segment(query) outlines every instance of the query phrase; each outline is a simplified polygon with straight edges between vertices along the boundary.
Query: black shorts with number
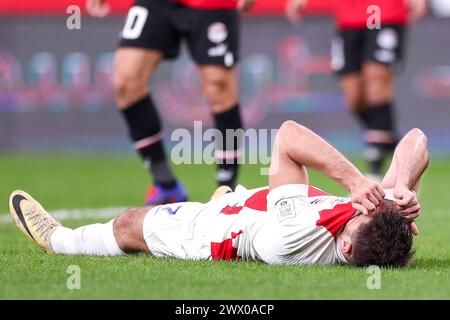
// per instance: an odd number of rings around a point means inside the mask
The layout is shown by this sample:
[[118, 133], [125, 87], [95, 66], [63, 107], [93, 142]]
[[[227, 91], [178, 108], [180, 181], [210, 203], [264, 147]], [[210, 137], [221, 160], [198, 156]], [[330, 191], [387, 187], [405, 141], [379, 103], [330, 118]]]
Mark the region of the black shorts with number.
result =
[[361, 71], [362, 66], [365, 62], [372, 61], [386, 65], [396, 70], [400, 70], [402, 66], [405, 32], [405, 26], [398, 24], [382, 25], [380, 29], [371, 29], [365, 28], [339, 31], [332, 42], [331, 55], [331, 66], [339, 75], [343, 75]]
[[198, 65], [219, 65], [232, 68], [238, 61], [239, 41], [239, 15], [236, 10], [196, 9], [166, 0], [137, 0], [129, 11], [122, 31], [119, 47], [138, 47], [162, 52], [167, 59], [176, 58], [179, 54], [181, 40], [186, 40], [188, 48], [193, 59]]

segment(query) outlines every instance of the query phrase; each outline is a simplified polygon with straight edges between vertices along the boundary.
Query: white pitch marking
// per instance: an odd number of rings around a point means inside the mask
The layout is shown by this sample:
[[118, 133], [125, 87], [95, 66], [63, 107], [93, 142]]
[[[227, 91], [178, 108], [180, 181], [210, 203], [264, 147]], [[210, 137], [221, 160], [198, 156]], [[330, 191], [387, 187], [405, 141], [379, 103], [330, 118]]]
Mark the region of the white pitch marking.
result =
[[[117, 216], [128, 208], [122, 207], [113, 207], [111, 208], [89, 209], [65, 209], [57, 210], [49, 212], [51, 216], [58, 220], [62, 220], [73, 219], [75, 220], [89, 218], [113, 218]], [[0, 224], [12, 223], [13, 221], [10, 214], [0, 214]]]

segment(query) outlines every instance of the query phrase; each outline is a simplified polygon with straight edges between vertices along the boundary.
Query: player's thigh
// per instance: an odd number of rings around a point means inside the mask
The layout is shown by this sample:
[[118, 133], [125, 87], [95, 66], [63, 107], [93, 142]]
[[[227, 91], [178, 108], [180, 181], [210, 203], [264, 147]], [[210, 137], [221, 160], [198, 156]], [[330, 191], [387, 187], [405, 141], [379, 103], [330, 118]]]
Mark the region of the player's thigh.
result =
[[207, 83], [220, 84], [223, 86], [230, 87], [236, 86], [237, 79], [236, 68], [228, 68], [218, 65], [200, 65], [198, 67], [203, 83]]
[[135, 4], [130, 9], [121, 32], [119, 46], [116, 52], [114, 67], [113, 84], [115, 89], [119, 107], [124, 108], [148, 93], [148, 82], [159, 63], [161, 59], [174, 57], [178, 55], [179, 48], [180, 36], [173, 26], [170, 18], [171, 8], [168, 3], [156, 1], [137, 0]]
[[186, 39], [190, 53], [194, 61], [200, 66], [212, 65], [221, 66], [227, 68], [232, 68], [238, 63], [239, 55], [239, 44], [240, 24], [239, 15], [236, 10], [210, 10], [188, 9], [187, 13], [195, 23], [192, 24], [187, 31]]
[[362, 69], [365, 85], [365, 95], [367, 100], [372, 104], [383, 103], [393, 98], [393, 89], [395, 73], [401, 69], [403, 61], [403, 54], [406, 30], [404, 26], [392, 24], [394, 25], [384, 25], [379, 29], [365, 30], [364, 60]]
[[180, 202], [155, 207], [146, 214], [143, 223], [143, 235], [150, 252], [157, 257], [173, 257], [181, 259], [207, 259], [211, 252], [208, 248], [210, 243], [207, 238], [201, 236], [212, 226], [204, 219], [197, 220], [199, 215], [205, 208], [205, 204], [193, 202]]
[[368, 104], [372, 105], [376, 105], [384, 103], [389, 101], [393, 98], [394, 74], [391, 68], [385, 64], [373, 61], [368, 61], [363, 64], [363, 68], [362, 72], [364, 87], [364, 98]]
[[148, 93], [148, 82], [162, 58], [162, 53], [157, 51], [153, 51], [141, 48], [126, 47], [122, 47], [117, 49], [115, 56], [113, 77], [112, 79], [119, 108], [125, 108], [136, 101], [140, 99]]
[[159, 64], [162, 58], [162, 52], [145, 49], [129, 47], [121, 47], [116, 50], [114, 61], [114, 76], [116, 81], [121, 80], [130, 82], [143, 82], [147, 83], [149, 79]]

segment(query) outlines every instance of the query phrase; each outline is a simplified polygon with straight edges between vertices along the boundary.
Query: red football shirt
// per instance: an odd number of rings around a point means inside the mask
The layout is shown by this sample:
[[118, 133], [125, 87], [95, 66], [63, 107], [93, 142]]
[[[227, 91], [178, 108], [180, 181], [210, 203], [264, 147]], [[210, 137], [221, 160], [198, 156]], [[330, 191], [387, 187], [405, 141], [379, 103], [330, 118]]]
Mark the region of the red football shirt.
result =
[[177, 2], [189, 7], [201, 9], [236, 9], [237, 5], [237, 0], [174, 0]]
[[403, 25], [407, 23], [407, 13], [406, 0], [338, 0], [336, 3], [336, 22], [339, 29], [352, 29], [365, 28], [367, 24], [367, 19], [372, 15], [372, 11], [368, 12], [368, 6], [375, 5], [380, 8], [380, 20], [382, 24], [401, 24]]

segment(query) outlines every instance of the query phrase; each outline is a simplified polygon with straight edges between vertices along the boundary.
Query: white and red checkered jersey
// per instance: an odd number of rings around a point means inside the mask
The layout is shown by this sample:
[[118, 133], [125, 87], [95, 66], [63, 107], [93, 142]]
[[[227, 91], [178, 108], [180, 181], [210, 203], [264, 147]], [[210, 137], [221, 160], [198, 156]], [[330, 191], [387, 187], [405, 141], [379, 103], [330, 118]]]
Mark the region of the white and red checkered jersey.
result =
[[215, 260], [222, 259], [226, 260], [237, 259], [261, 260], [270, 264], [311, 264], [315, 263], [328, 264], [346, 262], [337, 245], [337, 236], [343, 226], [357, 211], [353, 209], [350, 199], [332, 196], [315, 187], [299, 184], [292, 184], [279, 187], [269, 192], [269, 188], [261, 188], [249, 190], [239, 186], [235, 192], [223, 196], [206, 204], [192, 222], [195, 226], [195, 232], [192, 237], [195, 242], [199, 241], [204, 249], [207, 242], [210, 247], [210, 257], [203, 257]]

